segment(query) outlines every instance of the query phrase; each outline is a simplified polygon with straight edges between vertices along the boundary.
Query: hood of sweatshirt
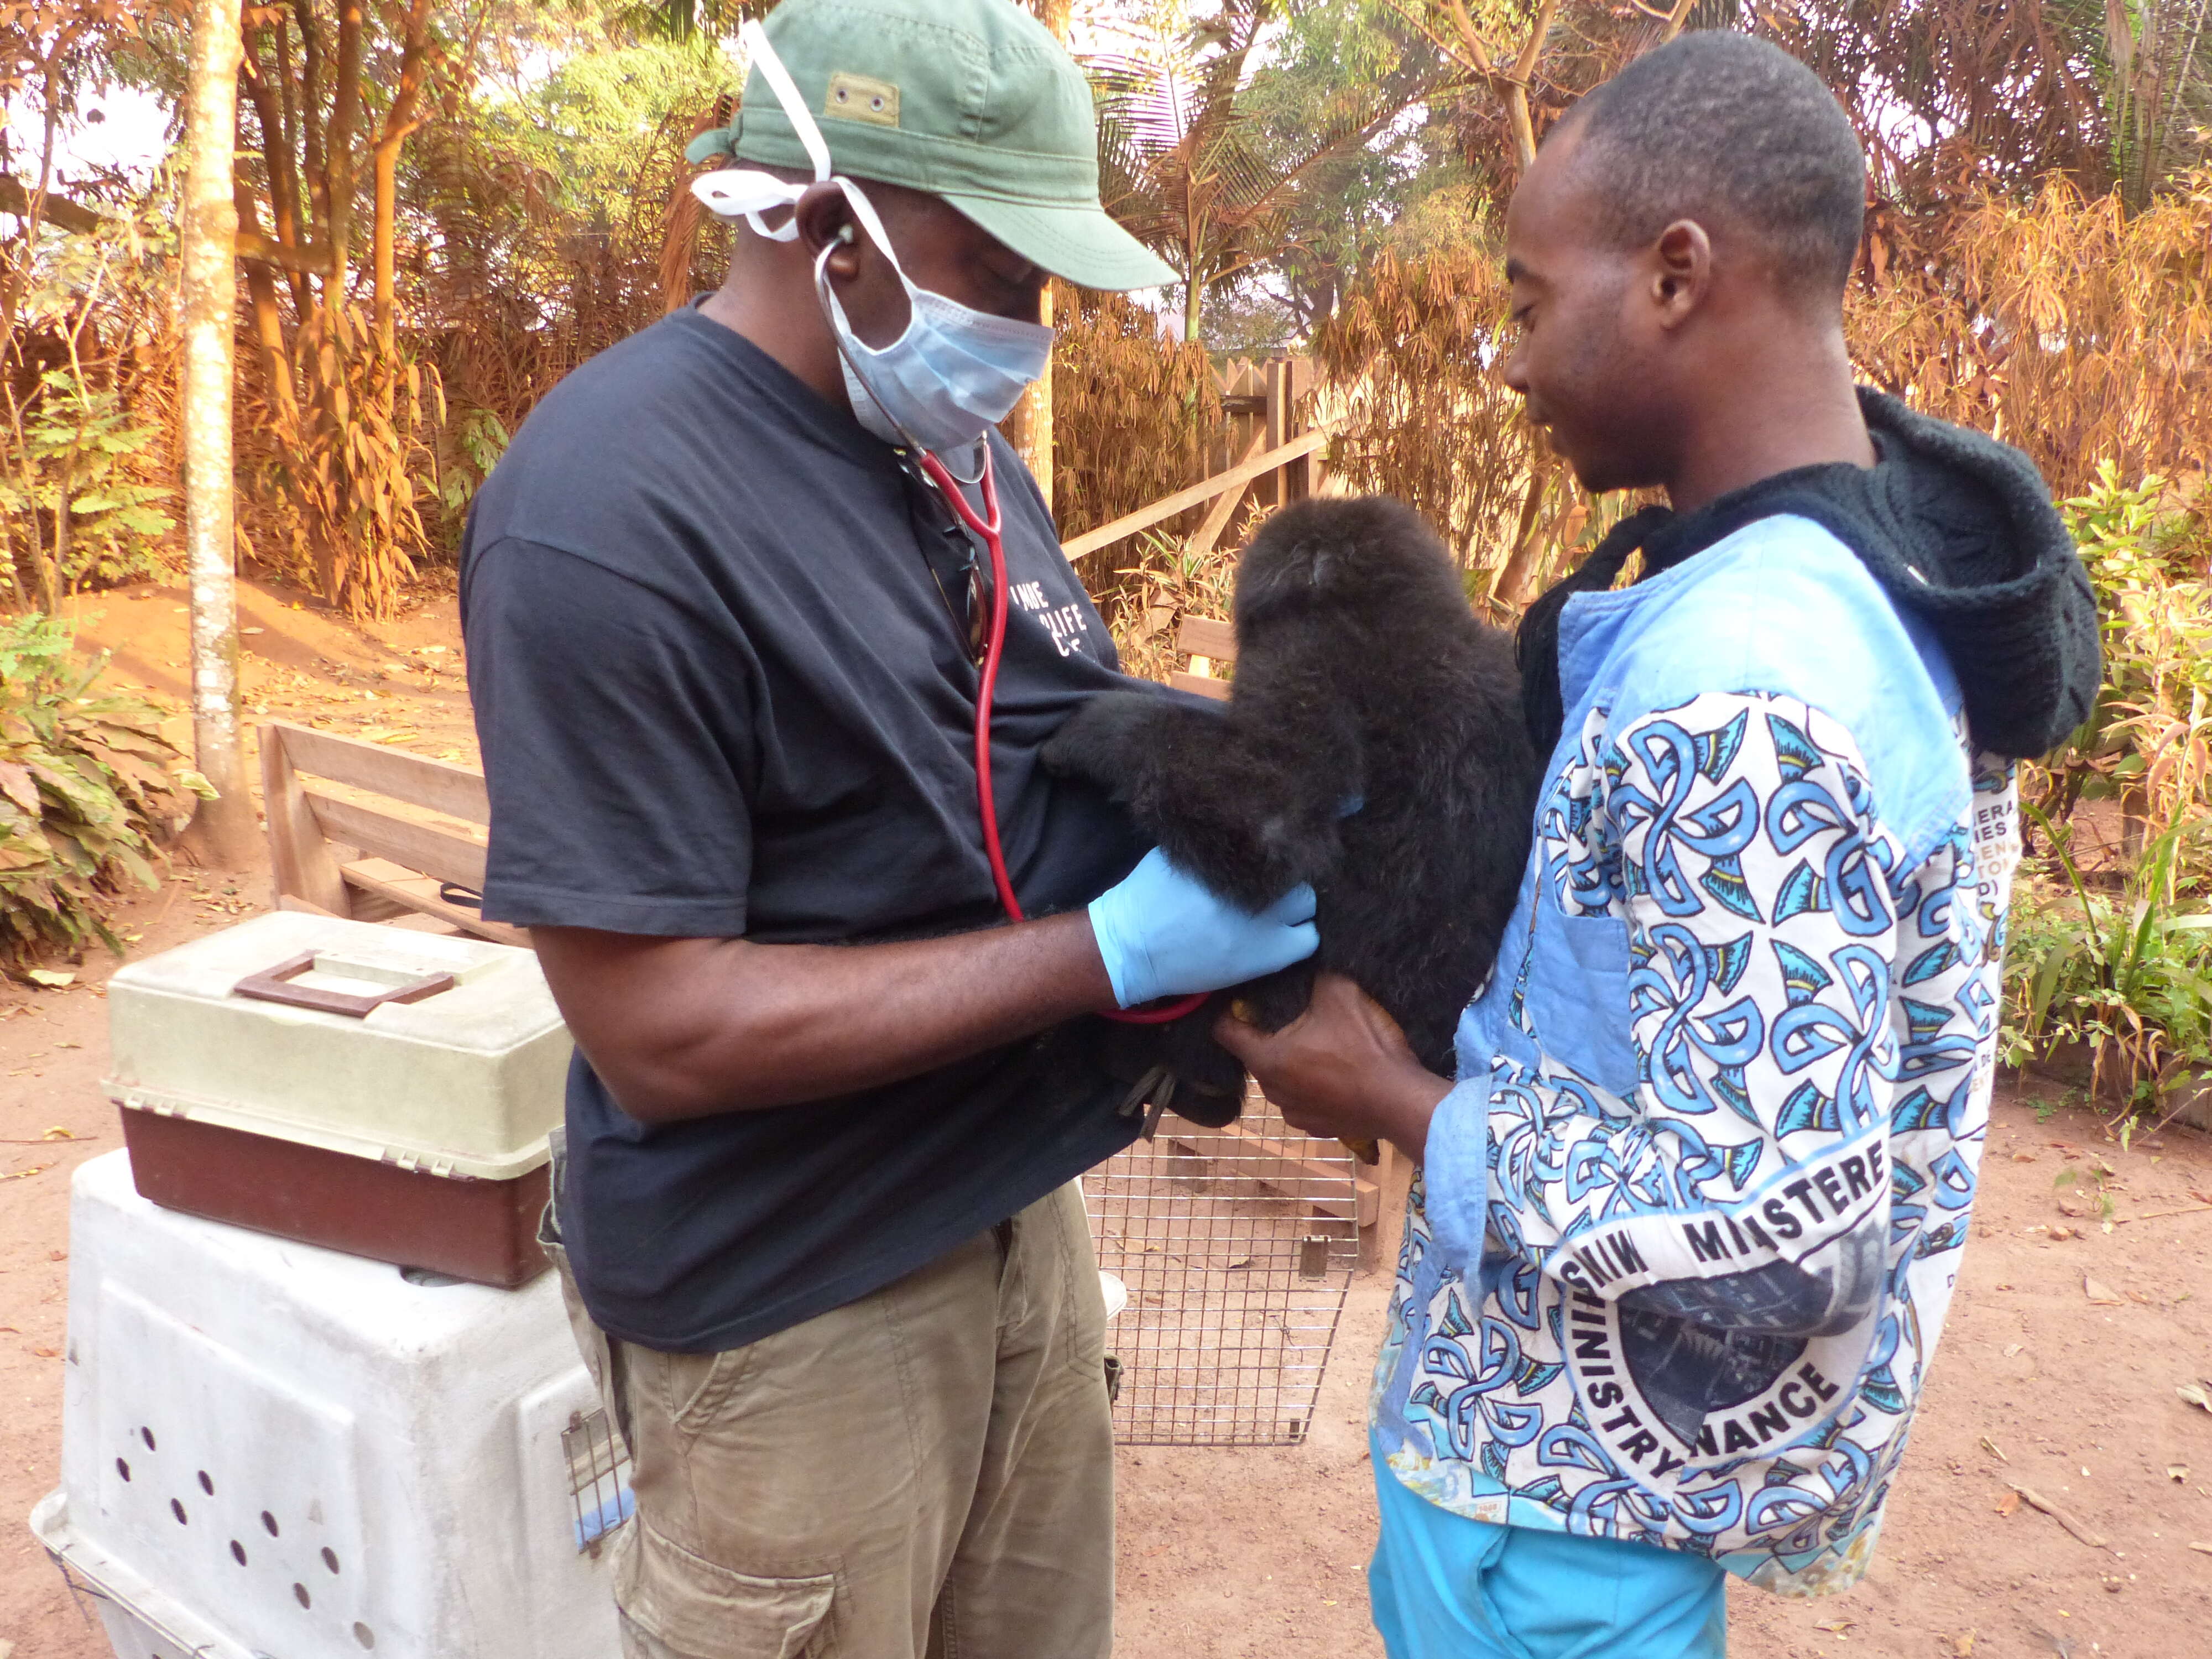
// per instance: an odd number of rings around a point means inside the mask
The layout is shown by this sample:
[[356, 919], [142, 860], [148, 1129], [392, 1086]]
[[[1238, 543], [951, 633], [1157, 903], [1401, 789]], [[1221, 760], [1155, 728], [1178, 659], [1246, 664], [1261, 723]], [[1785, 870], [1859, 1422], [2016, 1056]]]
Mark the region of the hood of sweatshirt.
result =
[[1895, 398], [1862, 387], [1858, 399], [1879, 459], [1872, 469], [1833, 463], [1778, 473], [1683, 515], [1649, 507], [1618, 525], [1573, 575], [1531, 608], [1521, 636], [1527, 708], [1542, 753], [1558, 734], [1557, 614], [1568, 592], [1606, 587], [1639, 545], [1647, 574], [1677, 565], [1754, 520], [1787, 513], [1818, 522], [1857, 556], [1899, 610], [1918, 617], [1941, 642], [1960, 687], [1971, 738], [1976, 747], [2008, 758], [2035, 757], [2056, 747], [2090, 714], [2102, 678], [2099, 619], [2093, 589], [2040, 473], [2022, 452], [1973, 431], [1915, 412]]

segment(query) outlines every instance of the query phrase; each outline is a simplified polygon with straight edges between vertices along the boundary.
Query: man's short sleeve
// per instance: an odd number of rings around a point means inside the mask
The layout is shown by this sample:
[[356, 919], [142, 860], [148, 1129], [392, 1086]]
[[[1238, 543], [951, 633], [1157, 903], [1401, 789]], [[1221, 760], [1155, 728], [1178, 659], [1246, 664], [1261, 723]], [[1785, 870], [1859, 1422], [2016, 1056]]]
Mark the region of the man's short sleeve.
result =
[[576, 555], [510, 538], [478, 550], [464, 574], [463, 606], [470, 685], [492, 808], [485, 916], [522, 926], [569, 926], [663, 937], [736, 937], [744, 933], [752, 844], [749, 802], [755, 786], [751, 656], [732, 629], [715, 629], [667, 598]]

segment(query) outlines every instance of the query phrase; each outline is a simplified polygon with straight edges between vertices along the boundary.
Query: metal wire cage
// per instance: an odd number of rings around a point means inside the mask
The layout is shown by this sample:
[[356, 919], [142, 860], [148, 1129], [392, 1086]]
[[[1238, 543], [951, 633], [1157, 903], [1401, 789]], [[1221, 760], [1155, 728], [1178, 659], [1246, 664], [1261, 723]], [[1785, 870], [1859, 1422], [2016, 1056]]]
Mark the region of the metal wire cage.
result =
[[574, 1412], [562, 1435], [562, 1451], [568, 1468], [574, 1534], [578, 1551], [599, 1557], [605, 1537], [630, 1517], [635, 1507], [630, 1484], [632, 1465], [627, 1444], [617, 1435], [604, 1407], [587, 1412]]
[[1360, 1227], [1374, 1225], [1378, 1190], [1341, 1142], [1316, 1139], [1289, 1127], [1254, 1086], [1238, 1122], [1214, 1131], [1167, 1115], [1156, 1133], [1089, 1172], [1083, 1182], [1101, 1268], [1126, 1285], [1129, 1301], [1108, 1326], [1108, 1347], [1120, 1363], [1115, 1437], [1121, 1444], [1242, 1445], [1291, 1443], [1304, 1440], [1358, 1255]]

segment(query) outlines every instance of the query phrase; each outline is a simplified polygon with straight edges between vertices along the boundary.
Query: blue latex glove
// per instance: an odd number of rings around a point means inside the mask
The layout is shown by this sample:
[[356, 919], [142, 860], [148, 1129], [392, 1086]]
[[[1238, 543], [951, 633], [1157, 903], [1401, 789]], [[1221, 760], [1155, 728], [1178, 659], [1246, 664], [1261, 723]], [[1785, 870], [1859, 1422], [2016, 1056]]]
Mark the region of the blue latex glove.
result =
[[1217, 990], [1260, 977], [1305, 958], [1317, 949], [1315, 894], [1304, 883], [1255, 915], [1222, 898], [1172, 864], [1157, 847], [1119, 884], [1089, 905], [1093, 931], [1119, 1006], [1125, 1009], [1163, 997]]

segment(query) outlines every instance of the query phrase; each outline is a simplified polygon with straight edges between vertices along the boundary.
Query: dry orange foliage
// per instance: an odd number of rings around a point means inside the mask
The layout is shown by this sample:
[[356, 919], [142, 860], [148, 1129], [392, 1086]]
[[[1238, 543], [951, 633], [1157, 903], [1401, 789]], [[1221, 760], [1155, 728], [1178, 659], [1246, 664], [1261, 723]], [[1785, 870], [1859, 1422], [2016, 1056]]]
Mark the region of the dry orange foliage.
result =
[[[1203, 477], [1224, 424], [1220, 391], [1204, 347], [1166, 338], [1156, 315], [1118, 295], [1085, 294], [1080, 307], [1062, 324], [1054, 357], [1054, 507], [1060, 533], [1069, 538], [1159, 499]], [[1131, 545], [1126, 541], [1104, 547], [1084, 561], [1083, 574], [1095, 594], [1114, 586], [1121, 568], [1131, 562]], [[1187, 534], [1202, 517], [1201, 508], [1154, 527], [1165, 535]]]
[[2087, 491], [2105, 460], [2126, 481], [2153, 473], [2185, 478], [2212, 467], [2212, 172], [2136, 213], [2125, 210], [2117, 192], [2093, 197], [2056, 178], [2026, 202], [1988, 199], [1957, 213], [1916, 219], [1878, 212], [1871, 227], [1862, 276], [1849, 294], [1845, 321], [1855, 359], [1869, 378], [1929, 412], [1988, 431], [2027, 450], [2063, 498]]

